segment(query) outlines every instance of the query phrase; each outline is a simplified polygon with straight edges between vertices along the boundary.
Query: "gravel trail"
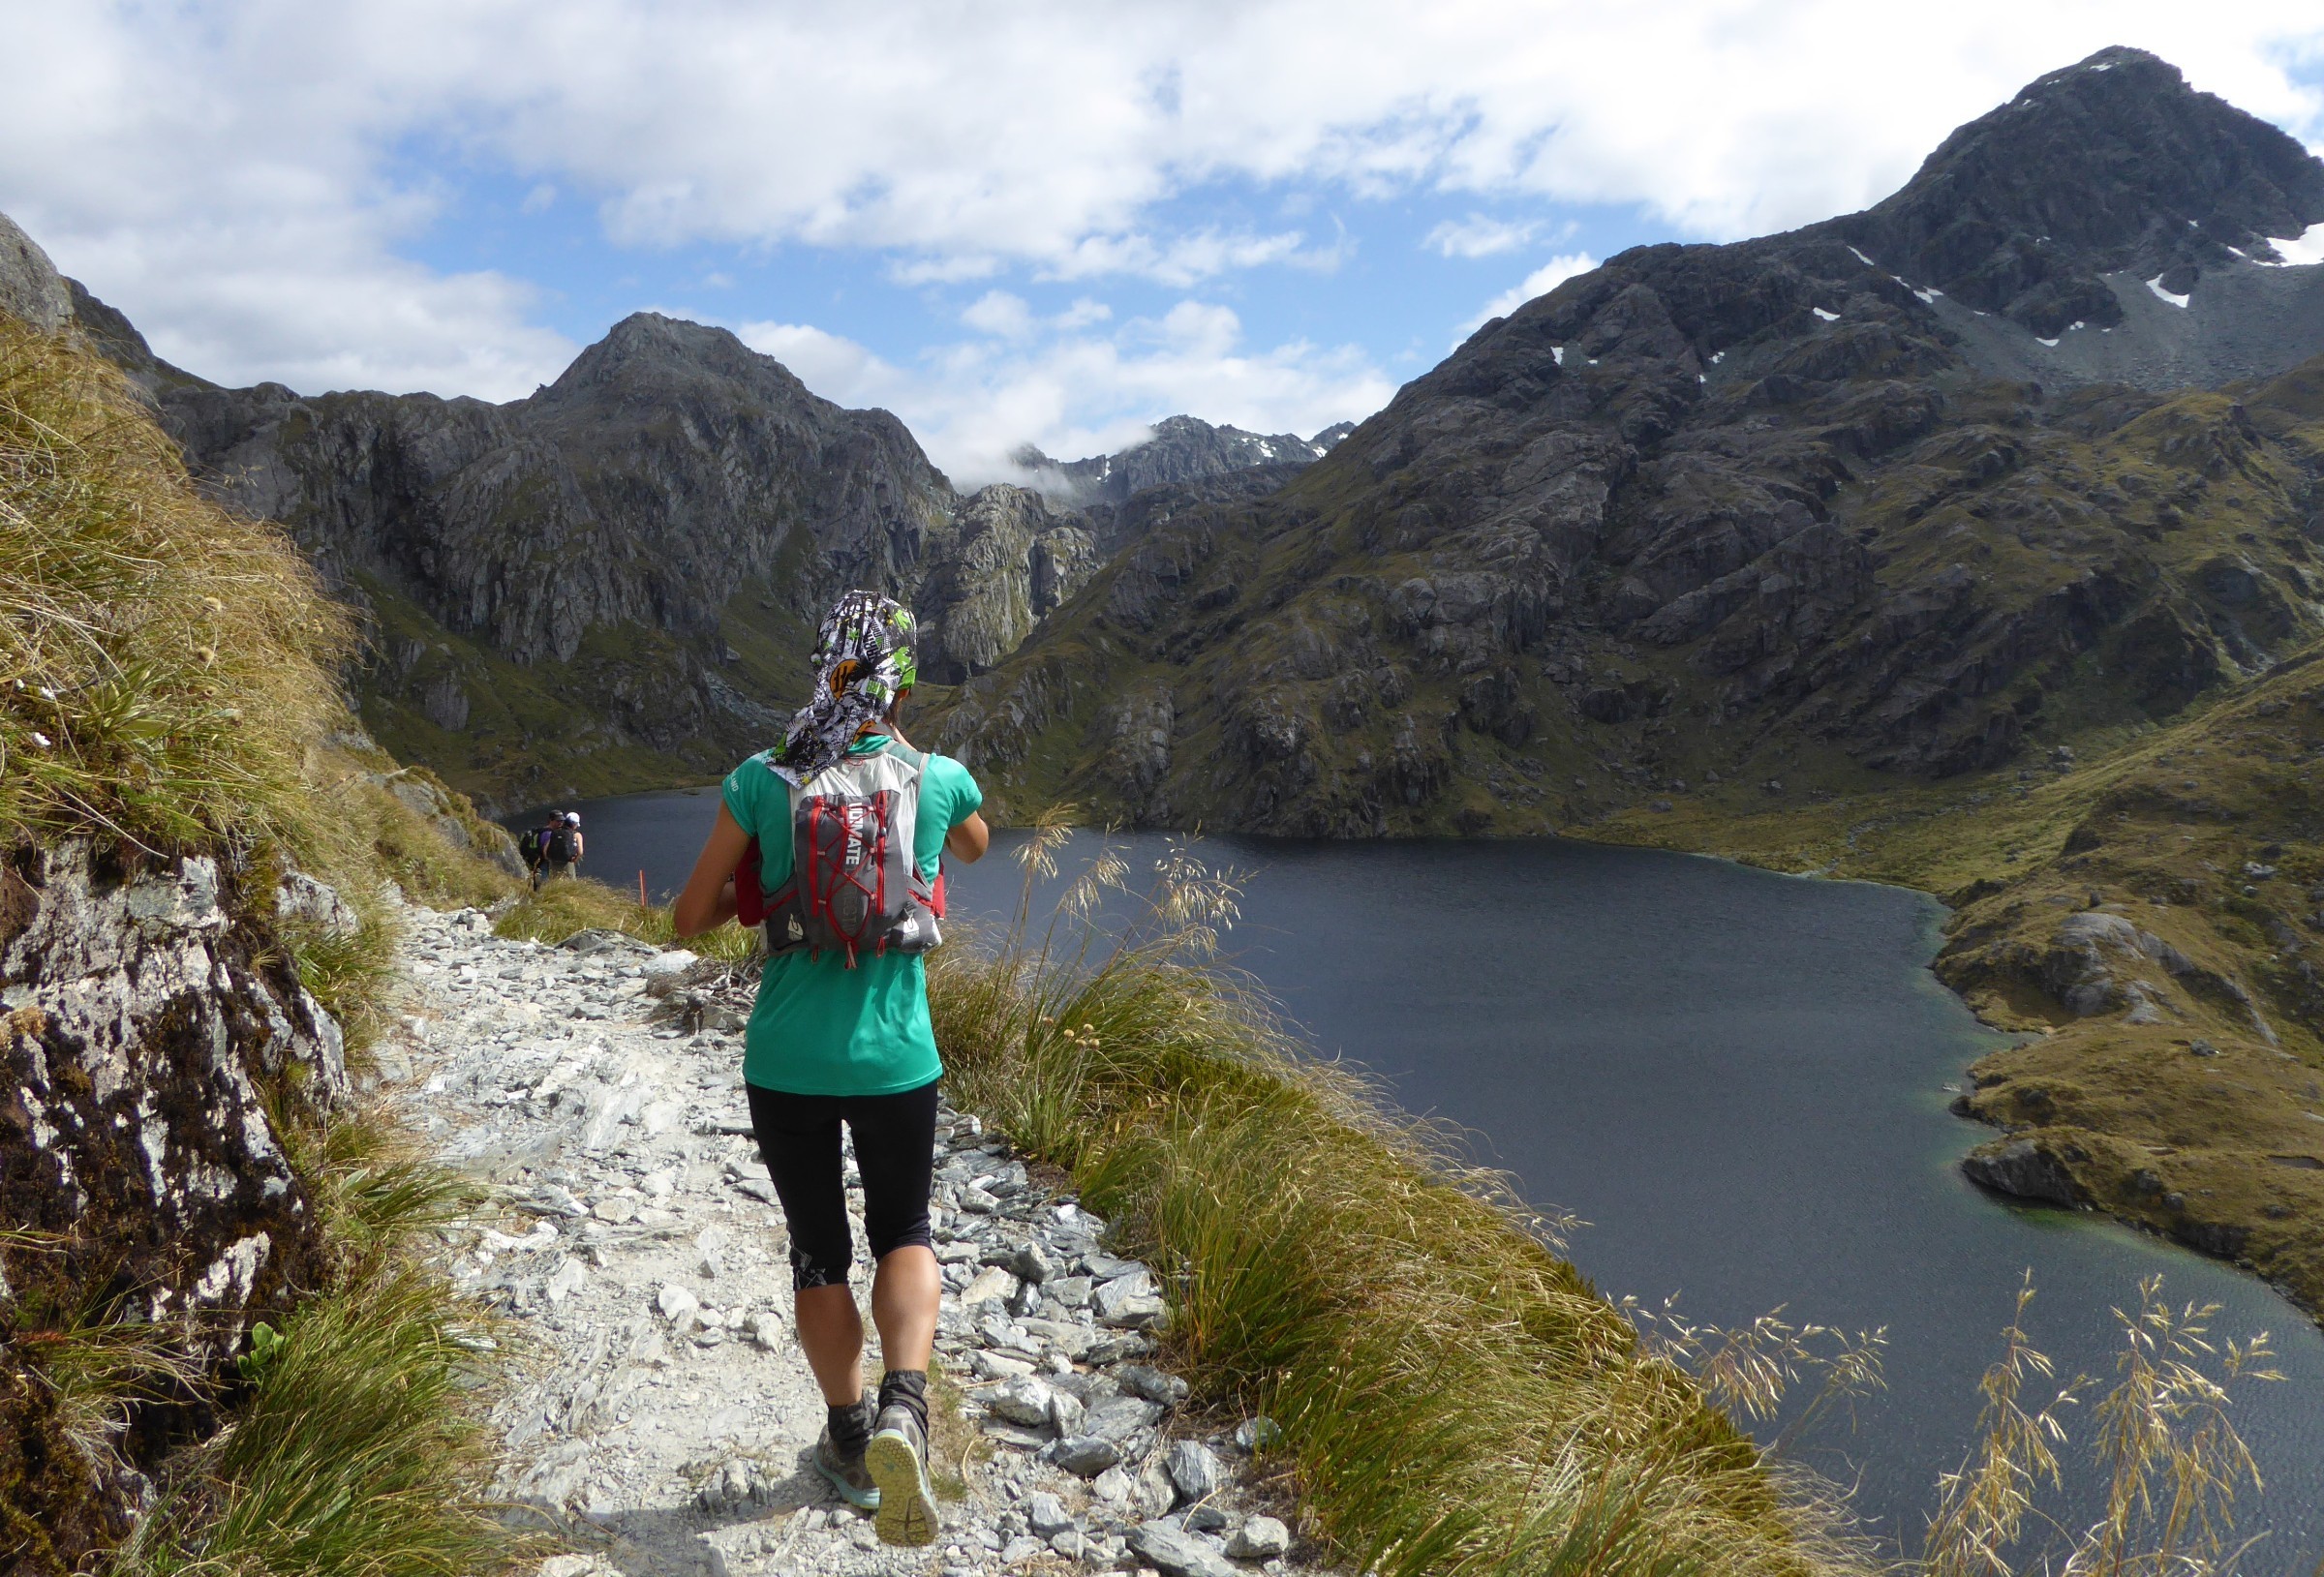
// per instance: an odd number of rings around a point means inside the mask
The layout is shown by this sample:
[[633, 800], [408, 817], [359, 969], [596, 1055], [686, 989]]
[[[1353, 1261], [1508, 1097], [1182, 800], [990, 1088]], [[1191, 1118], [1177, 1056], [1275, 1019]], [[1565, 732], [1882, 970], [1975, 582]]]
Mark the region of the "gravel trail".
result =
[[510, 1319], [524, 1343], [517, 1382], [493, 1412], [507, 1446], [501, 1492], [554, 1518], [584, 1554], [552, 1559], [541, 1577], [602, 1573], [816, 1574], [1153, 1571], [1172, 1577], [1292, 1576], [1291, 1534], [1252, 1490], [1268, 1421], [1184, 1417], [1185, 1382], [1149, 1362], [1165, 1311], [1147, 1268], [1103, 1248], [1104, 1223], [1032, 1178], [1005, 1143], [947, 1106], [938, 1128], [935, 1238], [946, 1285], [937, 1356], [949, 1381], [934, 1451], [945, 1529], [933, 1549], [886, 1549], [807, 1465], [823, 1408], [792, 1335], [785, 1233], [749, 1131], [740, 1071], [746, 993], [713, 965], [599, 931], [554, 948], [497, 940], [484, 914], [404, 911], [412, 1010], [380, 1050], [380, 1075], [406, 1114], [448, 1163], [493, 1186], [492, 1224], [453, 1233], [454, 1277]]

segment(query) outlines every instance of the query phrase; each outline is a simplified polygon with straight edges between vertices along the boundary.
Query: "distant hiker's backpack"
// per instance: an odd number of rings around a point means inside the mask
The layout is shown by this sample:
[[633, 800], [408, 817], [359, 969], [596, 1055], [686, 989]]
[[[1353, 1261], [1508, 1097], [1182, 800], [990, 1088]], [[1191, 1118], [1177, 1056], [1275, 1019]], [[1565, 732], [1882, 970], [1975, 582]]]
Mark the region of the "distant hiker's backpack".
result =
[[914, 856], [919, 792], [927, 757], [893, 743], [880, 752], [847, 756], [791, 791], [793, 871], [791, 880], [771, 896], [763, 895], [759, 878], [761, 848], [754, 837], [735, 874], [738, 919], [745, 926], [765, 923], [769, 954], [805, 949], [842, 951], [851, 969], [860, 952], [920, 954], [941, 943], [942, 877], [933, 886], [921, 880]]
[[544, 842], [544, 852], [549, 864], [570, 864], [576, 859], [576, 832], [568, 825], [560, 823], [549, 830]]
[[523, 832], [518, 840], [518, 849], [523, 863], [530, 867], [541, 864], [544, 858], [544, 842], [545, 829], [534, 828]]

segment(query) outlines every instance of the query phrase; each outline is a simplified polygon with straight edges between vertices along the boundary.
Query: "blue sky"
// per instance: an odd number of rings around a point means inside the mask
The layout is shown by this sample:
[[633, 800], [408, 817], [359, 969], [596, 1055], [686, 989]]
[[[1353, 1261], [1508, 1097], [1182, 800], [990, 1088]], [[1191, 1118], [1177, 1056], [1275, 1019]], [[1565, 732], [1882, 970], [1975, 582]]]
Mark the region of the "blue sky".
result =
[[2209, 5], [2196, 27], [2180, 0], [1958, 0], [1942, 15], [1820, 0], [1634, 0], [1634, 4], [1155, 0], [1116, 8], [1039, 0], [810, 6], [749, 0], [377, 0], [360, 7], [288, 0], [0, 0], [0, 205], [176, 362], [218, 379], [521, 397], [628, 311], [656, 309], [728, 326], [835, 400], [893, 408], [958, 479], [986, 480], [1026, 440], [1064, 458], [1119, 446], [1173, 411], [1301, 434], [1372, 410], [1493, 310], [1639, 241], [1733, 239], [1860, 206], [1895, 188], [1949, 128], [2003, 101], [2027, 80], [2116, 42], [2155, 48], [2204, 87], [2324, 144], [2324, 10], [2309, 0]]

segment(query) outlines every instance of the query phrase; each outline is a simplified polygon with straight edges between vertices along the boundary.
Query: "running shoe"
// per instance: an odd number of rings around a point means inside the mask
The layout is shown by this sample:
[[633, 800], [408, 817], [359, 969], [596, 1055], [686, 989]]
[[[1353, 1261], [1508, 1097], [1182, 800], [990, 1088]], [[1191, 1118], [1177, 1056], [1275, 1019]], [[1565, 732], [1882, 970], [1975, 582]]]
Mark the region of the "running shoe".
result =
[[851, 1454], [843, 1451], [834, 1442], [828, 1424], [815, 1444], [812, 1455], [812, 1465], [848, 1504], [861, 1510], [872, 1511], [879, 1507], [882, 1498], [881, 1491], [867, 1469], [867, 1453], [860, 1450]]
[[882, 1544], [923, 1547], [933, 1542], [940, 1527], [926, 1466], [927, 1444], [924, 1428], [909, 1408], [893, 1404], [879, 1412], [878, 1426], [867, 1449], [864, 1462], [877, 1487], [876, 1533]]

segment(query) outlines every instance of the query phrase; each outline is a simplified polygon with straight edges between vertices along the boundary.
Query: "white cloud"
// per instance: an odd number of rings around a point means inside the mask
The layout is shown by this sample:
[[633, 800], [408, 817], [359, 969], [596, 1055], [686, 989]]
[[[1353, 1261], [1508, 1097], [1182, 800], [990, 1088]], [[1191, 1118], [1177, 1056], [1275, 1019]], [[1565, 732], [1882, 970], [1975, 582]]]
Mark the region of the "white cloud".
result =
[[1558, 255], [1528, 274], [1520, 284], [1497, 295], [1461, 328], [1464, 336], [1490, 318], [1507, 315], [1528, 301], [1552, 289], [1567, 280], [1596, 268], [1599, 260], [1584, 253]]
[[165, 358], [223, 381], [280, 379], [307, 391], [349, 386], [514, 397], [558, 374], [578, 349], [564, 336], [531, 324], [537, 293], [529, 283], [487, 271], [443, 273], [398, 256], [396, 249], [437, 218], [440, 196], [428, 183], [399, 183], [382, 176], [384, 141], [415, 125], [395, 72], [374, 69], [397, 51], [385, 48], [352, 72], [294, 12], [281, 15], [281, 32], [246, 31], [219, 17], [95, 5], [10, 7], [8, 50], [0, 53], [0, 204], [38, 238], [62, 268], [127, 312]]
[[961, 320], [984, 333], [1005, 338], [1021, 338], [1032, 332], [1034, 320], [1029, 305], [1021, 297], [1006, 291], [995, 289], [988, 292], [963, 312]]
[[548, 182], [538, 182], [532, 187], [520, 203], [520, 211], [530, 216], [547, 211], [554, 203], [558, 195], [556, 185]]
[[891, 262], [885, 273], [893, 283], [909, 286], [957, 284], [989, 278], [1000, 272], [1004, 265], [998, 257], [971, 253], [949, 257], [901, 258]]
[[[1312, 433], [1334, 422], [1369, 415], [1393, 393], [1393, 382], [1357, 347], [1327, 348], [1297, 340], [1263, 350], [1248, 347], [1237, 313], [1221, 305], [1182, 299], [1158, 317], [1128, 319], [1107, 335], [1087, 333], [1070, 311], [1043, 321], [1025, 312], [1025, 333], [934, 346], [913, 368], [898, 368], [854, 342], [807, 325], [753, 321], [736, 328], [744, 342], [782, 361], [816, 393], [849, 406], [881, 406], [901, 415], [939, 466], [964, 487], [1021, 475], [1007, 455], [1027, 440], [1061, 460], [1113, 451], [1138, 440], [1157, 418], [1182, 411], [1262, 432]], [[988, 316], [1019, 321], [1005, 306]]]
[[1128, 275], [1181, 288], [1225, 272], [1281, 262], [1327, 271], [1339, 262], [1339, 248], [1307, 248], [1304, 235], [1295, 230], [1267, 236], [1208, 229], [1160, 241], [1145, 233], [1086, 235], [1061, 254], [1042, 260], [1039, 273], [1046, 279], [1074, 280], [1109, 275]]
[[1517, 223], [1500, 221], [1484, 215], [1473, 213], [1464, 220], [1440, 222], [1420, 244], [1447, 258], [1478, 258], [1515, 250], [1529, 242], [1541, 227], [1540, 221]]
[[979, 332], [1005, 340], [1023, 340], [1041, 330], [1070, 331], [1112, 319], [1113, 312], [1107, 304], [1088, 297], [1079, 297], [1062, 312], [1045, 318], [1038, 317], [1023, 298], [1005, 290], [990, 290], [961, 313], [961, 321]]

